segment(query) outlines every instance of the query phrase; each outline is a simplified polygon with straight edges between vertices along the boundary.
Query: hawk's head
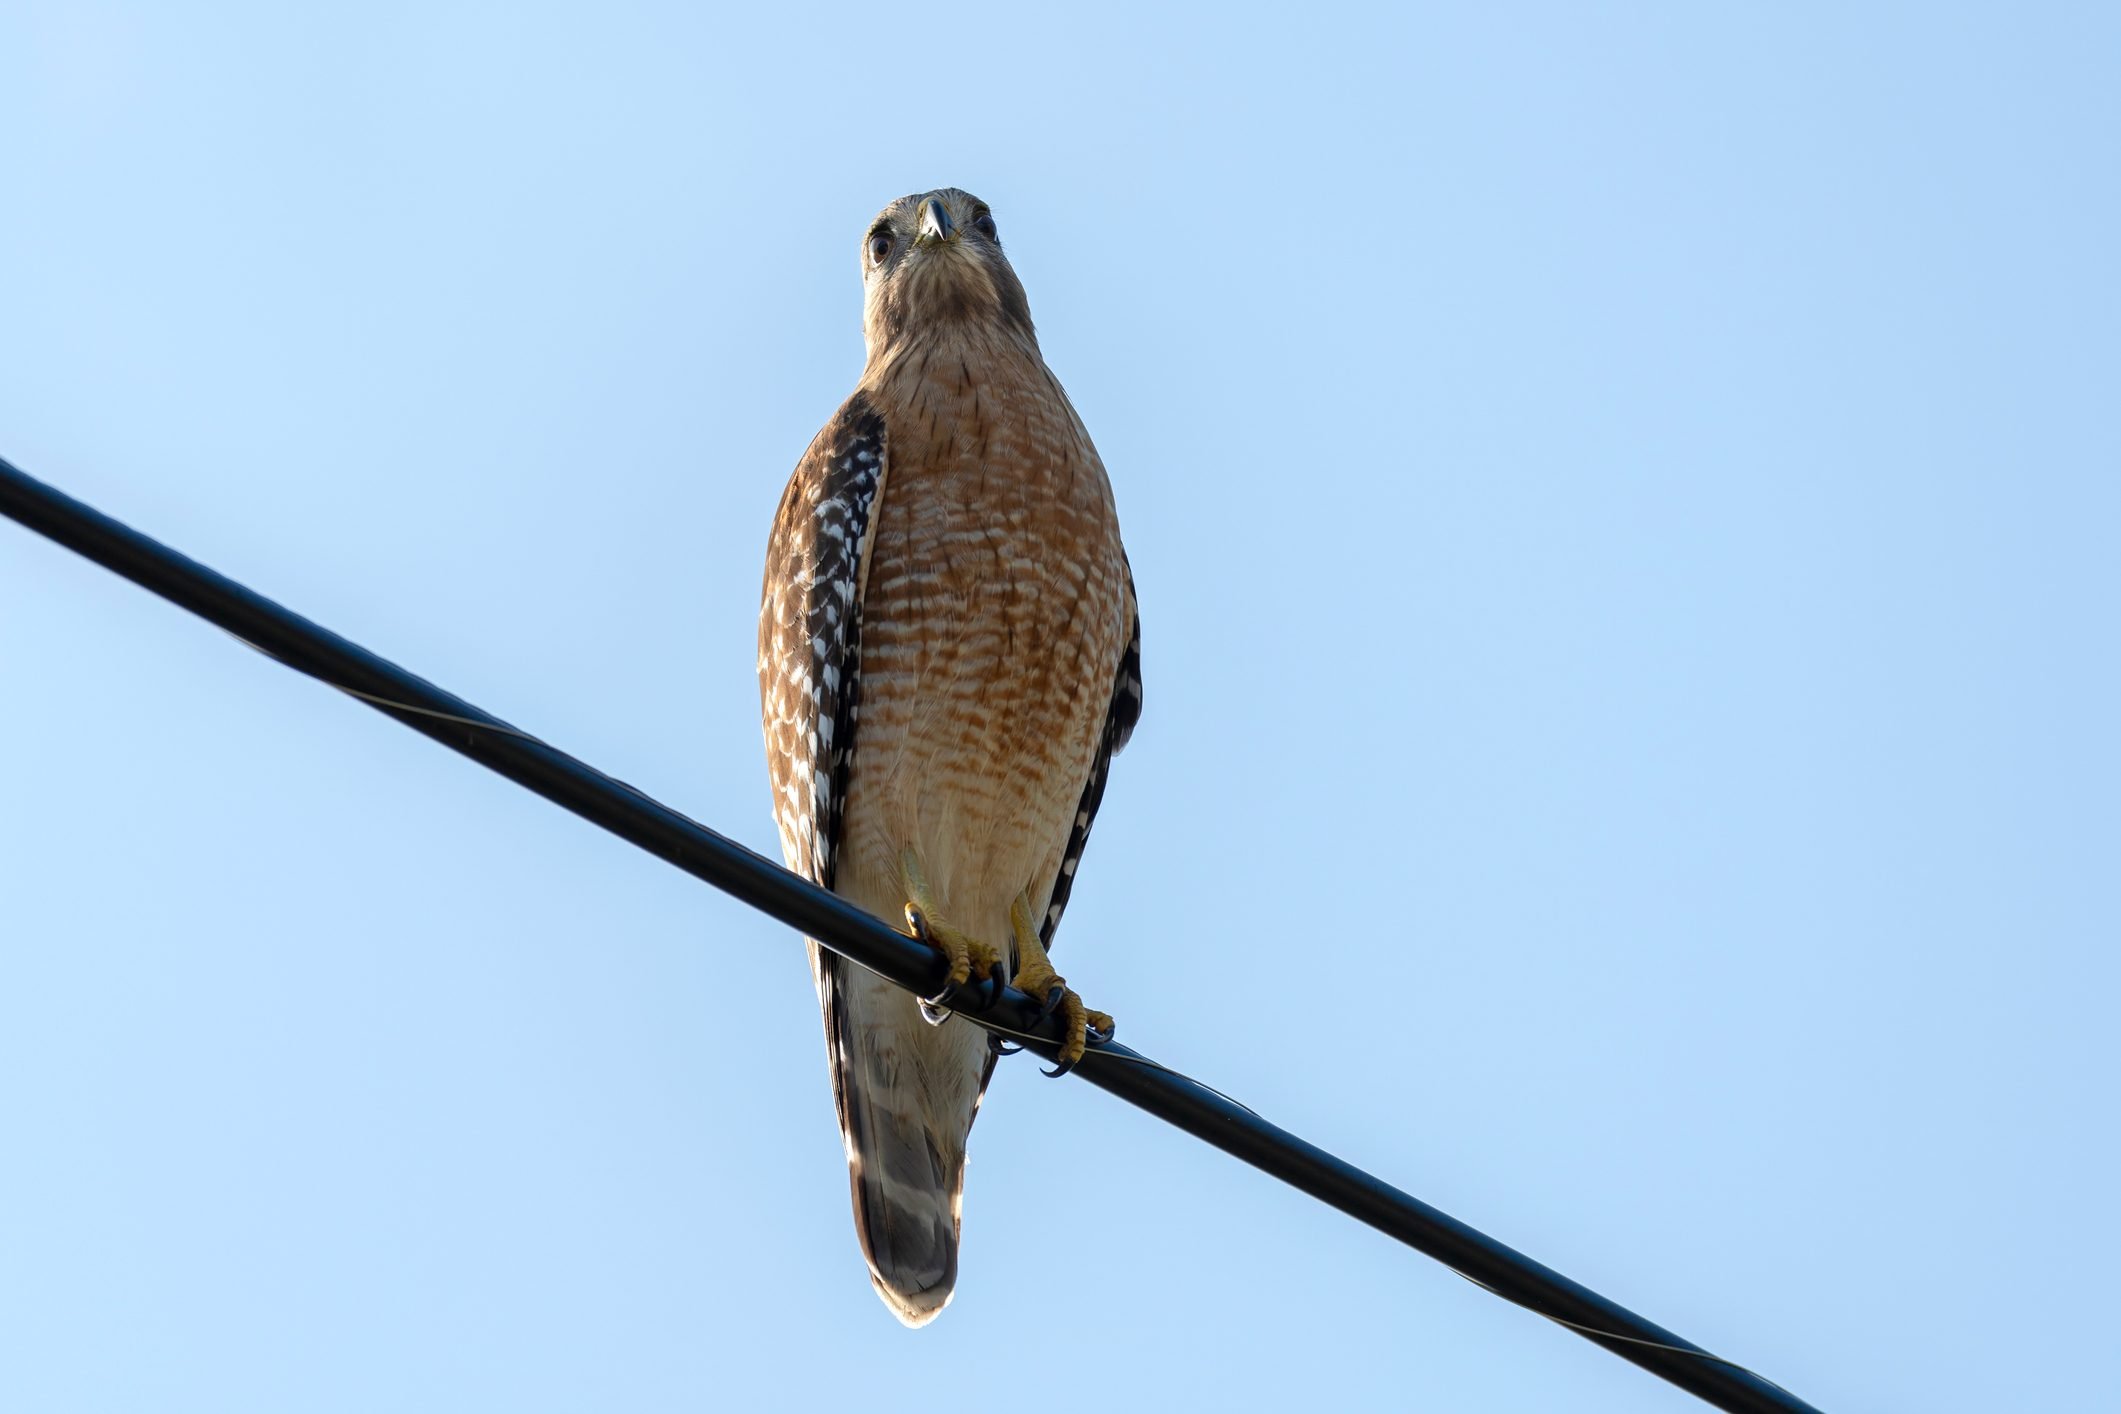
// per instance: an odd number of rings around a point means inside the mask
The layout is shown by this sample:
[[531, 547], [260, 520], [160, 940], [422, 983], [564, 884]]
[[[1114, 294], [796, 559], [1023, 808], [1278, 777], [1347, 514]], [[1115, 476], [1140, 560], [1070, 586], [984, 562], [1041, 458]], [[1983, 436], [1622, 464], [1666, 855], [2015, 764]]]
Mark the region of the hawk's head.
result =
[[862, 242], [861, 263], [866, 292], [865, 331], [872, 358], [909, 334], [948, 325], [983, 325], [1030, 341], [1034, 337], [1025, 293], [1002, 250], [988, 204], [961, 190], [949, 188], [903, 197], [887, 206], [871, 224]]

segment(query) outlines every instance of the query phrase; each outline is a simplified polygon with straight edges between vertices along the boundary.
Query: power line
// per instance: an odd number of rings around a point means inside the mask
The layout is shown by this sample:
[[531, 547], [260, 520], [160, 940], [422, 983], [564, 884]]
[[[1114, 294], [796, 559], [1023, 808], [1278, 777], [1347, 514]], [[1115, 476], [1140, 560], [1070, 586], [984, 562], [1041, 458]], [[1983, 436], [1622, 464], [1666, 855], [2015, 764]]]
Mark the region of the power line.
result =
[[[944, 984], [943, 967], [933, 951], [852, 905], [628, 786], [18, 470], [0, 458], [0, 512], [222, 628], [268, 655], [351, 696], [749, 904], [906, 989], [931, 996]], [[1116, 1043], [1089, 1050], [1076, 1075], [1432, 1257], [1494, 1293], [1548, 1318], [1722, 1409], [1752, 1414], [1818, 1412], [1777, 1385], [1702, 1349], [1271, 1123], [1213, 1090]], [[1034, 1000], [1011, 988], [970, 1021], [1019, 1039], [1051, 1060], [1059, 1037], [1055, 1019], [1038, 1022]]]

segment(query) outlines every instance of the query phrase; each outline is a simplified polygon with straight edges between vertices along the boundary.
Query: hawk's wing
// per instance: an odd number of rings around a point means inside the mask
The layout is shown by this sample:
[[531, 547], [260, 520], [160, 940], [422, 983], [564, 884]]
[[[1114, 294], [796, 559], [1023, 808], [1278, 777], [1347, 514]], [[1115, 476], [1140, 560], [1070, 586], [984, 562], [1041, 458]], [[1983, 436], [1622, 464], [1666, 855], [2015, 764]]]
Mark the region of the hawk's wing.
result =
[[[887, 465], [885, 421], [858, 392], [818, 434], [791, 477], [774, 521], [766, 561], [759, 630], [759, 669], [766, 750], [784, 859], [790, 869], [833, 889], [859, 715], [861, 596], [874, 505]], [[861, 1080], [852, 1073], [857, 1057], [847, 991], [853, 965], [812, 941], [808, 949], [823, 1016], [835, 1105], [851, 1155], [873, 1149], [869, 1108], [860, 1102]], [[861, 1227], [866, 1251], [872, 1243], [866, 1227]]]
[[871, 510], [886, 465], [884, 419], [857, 393], [818, 435], [791, 477], [775, 518], [766, 560], [758, 639], [763, 728], [783, 855], [789, 868], [832, 888], [859, 707], [860, 633], [859, 597]]
[[[874, 511], [887, 473], [887, 434], [883, 417], [857, 392], [819, 435], [795, 470], [778, 511], [767, 557], [759, 636], [763, 724], [784, 856], [790, 868], [834, 889], [860, 712], [862, 599]], [[930, 1077], [899, 1062], [907, 1039], [892, 1032], [908, 1025], [922, 1031], [913, 999], [812, 941], [809, 950], [823, 1018], [835, 1104], [848, 1156], [855, 1225], [876, 1286], [902, 1322], [922, 1325], [940, 1310], [955, 1282], [963, 1136], [972, 1115], [939, 1120], [929, 1105]], [[966, 1049], [966, 1065], [979, 1064], [982, 1087], [994, 1057]]]
[[1120, 661], [1106, 717], [1090, 774], [1086, 782], [1040, 930], [1041, 941], [1049, 947], [1071, 894], [1073, 882], [1103, 797], [1111, 760], [1127, 743], [1141, 715], [1143, 704], [1140, 616], [1130, 566], [1127, 570], [1126, 604], [1131, 618], [1131, 635]]

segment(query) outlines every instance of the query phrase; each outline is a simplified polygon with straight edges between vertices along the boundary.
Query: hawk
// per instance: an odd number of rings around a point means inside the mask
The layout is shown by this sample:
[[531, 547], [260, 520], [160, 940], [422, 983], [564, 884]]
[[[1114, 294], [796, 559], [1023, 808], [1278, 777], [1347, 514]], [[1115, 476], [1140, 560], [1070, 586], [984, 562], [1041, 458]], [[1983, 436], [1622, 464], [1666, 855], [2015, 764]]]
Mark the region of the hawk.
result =
[[[1024, 290], [1003, 252], [989, 206], [963, 190], [946, 189], [900, 198], [878, 214], [861, 241], [867, 363], [854, 392], [814, 439], [789, 481], [774, 520], [765, 563], [758, 660], [765, 745], [782, 848], [788, 867], [935, 945], [950, 962], [950, 989], [1007, 979], [1064, 1016], [1063, 1072], [1112, 1027], [1055, 974], [1047, 954], [1104, 792], [1108, 765], [1140, 717], [1139, 619], [1109, 483], [1087, 431], [1040, 353]], [[906, 1326], [926, 1325], [948, 1303], [955, 1283], [967, 1138], [995, 1061], [987, 1033], [812, 943], [809, 947], [860, 1241], [877, 1293]]]

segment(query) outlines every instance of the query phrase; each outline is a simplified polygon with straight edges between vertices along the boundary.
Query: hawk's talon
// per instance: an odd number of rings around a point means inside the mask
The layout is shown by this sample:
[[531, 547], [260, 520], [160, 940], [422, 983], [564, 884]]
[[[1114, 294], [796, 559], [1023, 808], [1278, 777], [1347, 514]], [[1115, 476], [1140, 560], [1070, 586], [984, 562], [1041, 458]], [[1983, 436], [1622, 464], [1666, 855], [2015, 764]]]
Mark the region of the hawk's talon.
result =
[[1057, 980], [1047, 991], [1033, 1023], [1034, 1027], [1042, 1025], [1061, 1006], [1067, 995], [1067, 988], [1063, 982]]
[[1013, 1042], [997, 1033], [989, 1033], [988, 1042], [990, 1053], [999, 1056], [1006, 1056], [1019, 1053], [1025, 1049], [1022, 1045]]
[[1067, 1057], [1065, 1045], [1058, 1063], [1053, 1069], [1043, 1069], [1041, 1073], [1052, 1078], [1061, 1078], [1074, 1070], [1088, 1049], [1110, 1044], [1116, 1033], [1116, 1024], [1108, 1014], [1086, 1010], [1086, 1019], [1083, 1050], [1079, 1050], [1073, 1058]]
[[[942, 1012], [972, 1011], [981, 1013], [990, 1008], [1000, 995], [1003, 986], [998, 965], [990, 965], [980, 970], [977, 980], [969, 977], [964, 981], [946, 980], [943, 988], [934, 995], [917, 998], [924, 1006]], [[939, 1022], [942, 1017], [930, 1017], [931, 1022]]]
[[[943, 987], [932, 996], [922, 995], [917, 998], [921, 1004], [924, 1018], [932, 1024], [940, 1024], [945, 1017], [941, 1013], [952, 1012], [958, 989], [956, 983], [946, 977]], [[904, 912], [910, 934], [916, 940], [947, 953], [934, 938], [926, 916], [916, 905], [909, 903]]]
[[974, 1010], [978, 1008], [966, 1002], [967, 990], [958, 984], [946, 981], [942, 989], [931, 996], [916, 997], [923, 1009], [924, 1017], [932, 1024], [939, 1024], [950, 1015], [962, 1010]]

